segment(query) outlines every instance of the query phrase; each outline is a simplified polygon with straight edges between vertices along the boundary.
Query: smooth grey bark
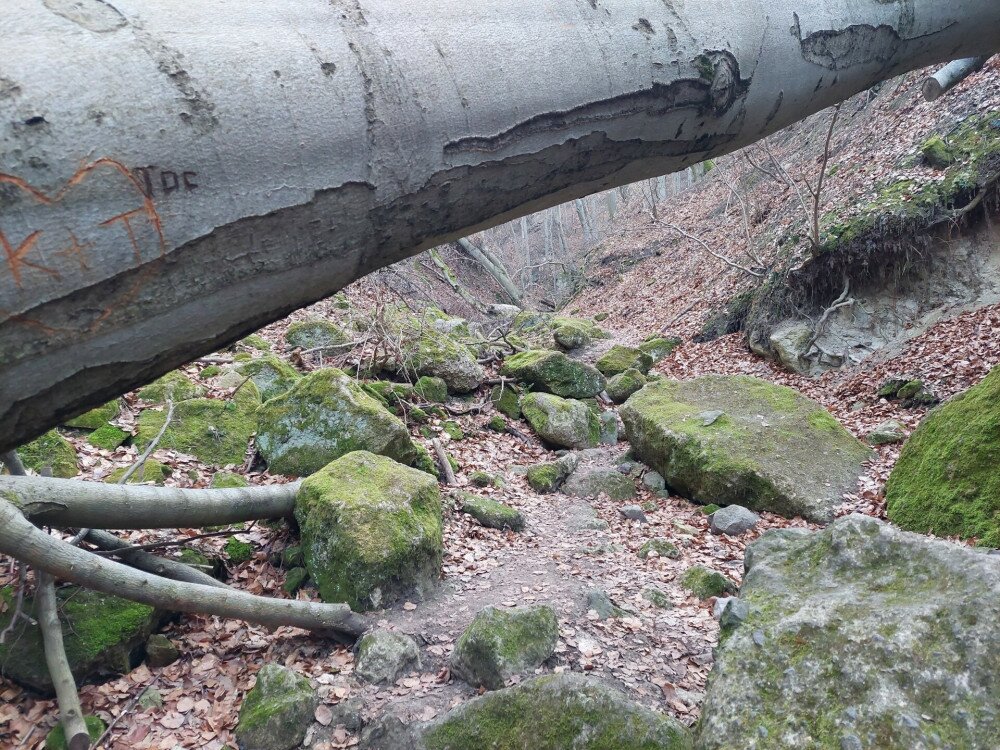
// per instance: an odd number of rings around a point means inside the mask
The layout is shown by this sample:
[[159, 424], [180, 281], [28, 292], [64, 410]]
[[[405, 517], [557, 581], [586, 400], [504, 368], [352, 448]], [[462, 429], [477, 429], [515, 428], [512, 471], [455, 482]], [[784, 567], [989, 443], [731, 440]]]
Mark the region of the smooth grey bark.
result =
[[0, 497], [0, 553], [15, 557], [23, 563], [65, 581], [153, 606], [164, 610], [205, 614], [238, 619], [271, 627], [286, 625], [327, 633], [353, 642], [368, 626], [367, 620], [354, 612], [345, 604], [321, 604], [297, 600], [286, 600], [255, 596], [235, 589], [225, 589], [171, 580], [134, 569], [75, 547], [43, 532], [26, 519], [15, 505]]
[[0, 406], [0, 451], [308, 304], [376, 268], [528, 213], [622, 184], [678, 170], [746, 145], [895, 74], [927, 65], [997, 52], [1000, 4], [992, 0], [703, 0], [687, 3], [652, 0], [480, 0], [472, 5], [454, 0], [202, 0], [196, 4], [142, 0], [5, 0], [0, 28]]
[[117, 555], [123, 563], [131, 567], [169, 579], [219, 588], [229, 589], [230, 587], [207, 574], [188, 565], [152, 554], [144, 550], [129, 549], [129, 544], [106, 531], [89, 529], [85, 539], [103, 551], [124, 550]]
[[138, 485], [119, 485], [44, 477], [0, 476], [0, 497], [16, 505], [27, 518], [35, 523], [64, 528], [113, 529], [195, 528], [291, 516], [300, 482], [225, 489], [187, 489]]
[[475, 245], [467, 239], [461, 237], [457, 243], [461, 249], [483, 267], [498, 283], [514, 304], [523, 308], [523, 303], [521, 291], [511, 279], [501, 262], [490, 254], [486, 250]]
[[955, 60], [934, 73], [926, 79], [922, 87], [922, 95], [927, 102], [934, 101], [969, 76], [981, 70], [989, 58], [984, 56]]

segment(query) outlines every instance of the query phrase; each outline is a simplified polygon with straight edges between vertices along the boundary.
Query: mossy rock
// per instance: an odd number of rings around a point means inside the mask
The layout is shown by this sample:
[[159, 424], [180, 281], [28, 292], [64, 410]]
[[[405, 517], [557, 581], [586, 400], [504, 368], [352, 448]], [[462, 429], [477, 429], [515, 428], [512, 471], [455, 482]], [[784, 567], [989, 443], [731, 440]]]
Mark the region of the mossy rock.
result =
[[691, 750], [692, 744], [688, 730], [676, 720], [630, 701], [624, 694], [596, 679], [573, 673], [533, 677], [516, 686], [491, 692], [463, 704], [419, 730], [421, 746], [426, 750], [556, 750]]
[[521, 415], [520, 407], [521, 389], [509, 383], [505, 383], [493, 387], [490, 395], [491, 401], [496, 409], [505, 415], [512, 419], [519, 419]]
[[25, 467], [31, 469], [40, 474], [47, 468], [51, 468], [52, 476], [60, 478], [71, 478], [76, 476], [78, 472], [76, 451], [71, 442], [61, 435], [58, 431], [53, 429], [49, 431], [32, 441], [21, 446], [17, 449], [18, 455]]
[[285, 592], [293, 596], [298, 590], [304, 586], [309, 577], [307, 569], [299, 567], [289, 569], [286, 575], [286, 579], [282, 587]]
[[182, 563], [199, 571], [215, 578], [222, 578], [224, 572], [222, 563], [220, 558], [216, 557], [212, 557], [199, 550], [189, 547], [183, 547], [178, 554], [178, 560]]
[[301, 745], [312, 722], [318, 699], [307, 678], [287, 668], [268, 663], [258, 672], [255, 686], [245, 697], [239, 713], [239, 720], [234, 733], [241, 750], [293, 750]]
[[489, 420], [487, 424], [488, 429], [500, 433], [506, 432], [507, 426], [506, 422], [502, 416], [498, 415], [493, 415]]
[[416, 382], [413, 387], [413, 392], [426, 401], [438, 403], [444, 403], [447, 399], [448, 393], [447, 384], [442, 378], [427, 376], [421, 376]]
[[522, 413], [535, 432], [547, 443], [561, 447], [578, 449], [594, 447], [598, 444], [600, 436], [600, 421], [593, 411], [580, 401], [561, 398], [553, 394], [534, 392], [523, 396], [521, 403]]
[[442, 428], [443, 432], [448, 435], [449, 438], [454, 441], [459, 441], [464, 439], [465, 435], [458, 423], [453, 420], [448, 420], [443, 423]]
[[652, 552], [656, 552], [657, 556], [672, 559], [680, 558], [680, 551], [676, 545], [666, 538], [659, 537], [650, 539], [643, 543], [638, 553], [638, 557], [643, 560], [647, 559]]
[[686, 570], [681, 580], [682, 586], [700, 599], [705, 599], [735, 593], [736, 587], [728, 578], [717, 572], [697, 565], [691, 567]]
[[363, 450], [388, 456], [404, 464], [411, 464], [417, 460], [418, 453], [405, 424], [390, 413], [352, 378], [334, 367], [315, 371], [299, 380], [290, 391], [266, 402], [258, 411], [257, 445], [272, 472], [295, 476], [306, 476], [321, 469], [332, 461], [353, 451]]
[[114, 425], [106, 424], [92, 431], [86, 438], [88, 443], [100, 449], [112, 451], [126, 442], [131, 436], [129, 433]]
[[291, 323], [285, 335], [285, 340], [288, 346], [293, 348], [314, 349], [321, 347], [333, 347], [348, 344], [352, 340], [338, 325], [326, 320], [315, 319]]
[[927, 139], [921, 144], [920, 149], [924, 162], [929, 166], [935, 169], [945, 169], [955, 163], [957, 156], [944, 139], [936, 135]]
[[639, 349], [643, 352], [651, 357], [654, 363], [658, 362], [670, 355], [682, 342], [681, 339], [674, 337], [652, 337], [639, 344]]
[[496, 487], [503, 484], [497, 476], [488, 472], [478, 470], [473, 472], [469, 476], [469, 481], [474, 486], [483, 488], [488, 487]]
[[570, 469], [563, 461], [554, 461], [550, 462], [544, 462], [530, 466], [524, 474], [530, 487], [537, 492], [544, 494], [555, 492], [570, 473]]
[[739, 504], [757, 511], [771, 511], [787, 517], [800, 516], [819, 523], [829, 522], [844, 493], [853, 491], [865, 460], [871, 457], [871, 450], [846, 431], [822, 406], [792, 389], [752, 377], [711, 375], [686, 381], [662, 380], [648, 384], [621, 407], [620, 412], [634, 455], [661, 474], [672, 491], [701, 503]]
[[1000, 733], [1000, 609], [1000, 566], [994, 557], [955, 544], [927, 539], [867, 516], [850, 515], [817, 532], [794, 530], [769, 531], [748, 547], [740, 596], [748, 613], [743, 623], [724, 631], [709, 680], [696, 745], [705, 750], [758, 747], [871, 748], [905, 750], [916, 748], [993, 748]]
[[[64, 726], [60, 722], [50, 731], [46, 738], [44, 746], [45, 750], [67, 750], [67, 745]], [[87, 715], [83, 717], [86, 729], [92, 743], [95, 743], [103, 735], [107, 728], [106, 724], [100, 717], [92, 715]]]
[[406, 596], [423, 597], [434, 588], [439, 577], [442, 558], [442, 505], [437, 482], [426, 473], [403, 466], [388, 458], [357, 450], [332, 462], [303, 482], [296, 502], [295, 515], [300, 527], [306, 565], [325, 602], [347, 602], [356, 612], [388, 606]]
[[238, 565], [249, 561], [253, 557], [254, 549], [254, 545], [243, 541], [234, 536], [230, 536], [227, 540], [224, 549], [228, 562], [234, 565]]
[[193, 382], [181, 372], [173, 371], [163, 376], [152, 383], [140, 389], [138, 394], [141, 399], [148, 402], [157, 404], [165, 403], [169, 397], [175, 403], [188, 399], [201, 397], [205, 392], [205, 388]]
[[[176, 403], [173, 416], [157, 447], [186, 453], [208, 463], [219, 465], [243, 463], [250, 438], [256, 430], [256, 412], [260, 402], [259, 392], [254, 384], [248, 381], [228, 400], [194, 398]], [[135, 443], [140, 451], [144, 450], [160, 431], [166, 418], [166, 410], [145, 409], [140, 415]]]
[[224, 489], [248, 487], [249, 483], [244, 476], [232, 472], [218, 471], [213, 474], [210, 483], [210, 489]]
[[[78, 683], [127, 673], [141, 661], [146, 640], [162, 621], [163, 615], [151, 607], [75, 586], [57, 589], [57, 600], [66, 654], [72, 672]], [[0, 645], [0, 672], [17, 683], [46, 695], [54, 695], [54, 690], [45, 661], [41, 632], [38, 626], [21, 619], [4, 645]], [[10, 587], [0, 589], [0, 598], [6, 602], [6, 611], [0, 613], [0, 631], [7, 627], [13, 610], [13, 593]], [[33, 597], [25, 597], [24, 612], [37, 621], [38, 612]]]
[[540, 605], [505, 609], [487, 607], [480, 611], [457, 641], [451, 659], [451, 672], [473, 686], [494, 690], [500, 688], [513, 676], [540, 665], [553, 654], [559, 635], [557, 616], [551, 607]]
[[121, 412], [121, 403], [120, 399], [115, 399], [105, 404], [64, 422], [65, 426], [77, 429], [96, 430], [107, 425], [111, 421], [117, 418]]
[[[129, 477], [128, 484], [139, 484], [150, 483], [161, 485], [172, 475], [172, 468], [154, 459], [147, 459], [141, 468], [135, 472]], [[118, 484], [130, 467], [121, 467], [114, 470], [104, 481], [111, 484]]]
[[283, 360], [273, 355], [254, 359], [238, 366], [235, 371], [248, 378], [257, 386], [264, 401], [284, 393], [291, 389], [302, 377], [300, 373]]
[[631, 395], [640, 390], [646, 384], [647, 380], [644, 374], [640, 371], [634, 368], [630, 368], [621, 373], [615, 375], [608, 379], [606, 390], [608, 395], [614, 403], [619, 404], [624, 403]]
[[596, 361], [596, 368], [603, 374], [608, 377], [620, 374], [628, 370], [637, 370], [643, 373], [647, 372], [653, 364], [652, 356], [638, 348], [616, 344]]
[[384, 322], [390, 334], [399, 340], [400, 359], [394, 364], [397, 370], [408, 374], [437, 377], [444, 380], [450, 393], [459, 394], [468, 393], [479, 387], [485, 377], [485, 372], [476, 360], [476, 354], [458, 337], [464, 334], [462, 327], [451, 331], [439, 330], [439, 323], [451, 320], [441, 311], [431, 308], [416, 314], [400, 305], [386, 308], [384, 312]]
[[570, 475], [561, 491], [568, 495], [588, 499], [594, 499], [601, 495], [605, 495], [612, 500], [623, 500], [635, 498], [637, 491], [633, 478], [620, 472], [616, 469], [598, 468], [580, 468]]
[[460, 511], [474, 517], [483, 527], [498, 529], [509, 529], [513, 531], [521, 531], [524, 527], [524, 519], [521, 513], [515, 509], [503, 503], [466, 492], [459, 492]]
[[199, 373], [199, 377], [203, 379], [209, 379], [218, 375], [222, 372], [222, 368], [217, 365], [210, 365], [203, 368]]
[[420, 670], [420, 654], [415, 640], [410, 636], [396, 632], [378, 629], [367, 633], [358, 641], [355, 662], [355, 674], [361, 679], [373, 684], [392, 684], [400, 677], [410, 672]]
[[553, 349], [557, 347], [574, 349], [597, 340], [605, 339], [610, 336], [592, 321], [587, 319], [550, 313], [523, 311], [513, 318], [511, 325], [511, 334], [525, 344], [538, 349], [546, 348]]
[[886, 485], [887, 514], [891, 521], [906, 529], [945, 536], [977, 538], [981, 545], [1000, 548], [1000, 367], [995, 367], [980, 383], [931, 412], [906, 442]]
[[596, 396], [606, 388], [606, 378], [593, 367], [587, 364], [570, 358], [562, 352], [546, 350], [530, 350], [512, 355], [503, 364], [501, 374], [527, 383], [540, 390], [565, 398], [587, 398]]
[[259, 351], [264, 352], [269, 352], [273, 349], [268, 341], [258, 334], [251, 334], [238, 342], [239, 345]]
[[655, 586], [650, 585], [643, 588], [641, 592], [642, 598], [649, 602], [655, 607], [661, 609], [667, 609], [673, 606], [667, 594]]

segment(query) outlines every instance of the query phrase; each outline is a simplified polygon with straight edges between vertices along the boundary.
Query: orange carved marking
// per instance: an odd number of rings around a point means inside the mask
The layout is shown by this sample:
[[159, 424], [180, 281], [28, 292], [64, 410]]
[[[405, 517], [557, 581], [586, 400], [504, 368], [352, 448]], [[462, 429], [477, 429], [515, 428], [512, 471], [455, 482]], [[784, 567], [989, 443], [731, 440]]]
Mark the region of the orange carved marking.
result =
[[116, 222], [121, 221], [124, 226], [132, 246], [137, 263], [142, 263], [141, 251], [132, 226], [130, 219], [135, 216], [144, 213], [144, 209], [135, 209], [133, 210], [124, 212], [100, 223], [100, 226], [110, 226]]
[[12, 245], [4, 233], [0, 230], [0, 245], [3, 249], [12, 275], [17, 286], [21, 289], [21, 266], [27, 266], [43, 272], [55, 278], [60, 278], [59, 274], [54, 270], [27, 260], [25, 256], [32, 248], [42, 234], [42, 230], [36, 230], [27, 236], [16, 249]]
[[93, 247], [93, 243], [87, 243], [81, 244], [74, 231], [68, 230], [71, 241], [70, 245], [66, 248], [57, 252], [57, 255], [69, 257], [76, 257], [81, 271], [85, 270], [89, 270], [90, 267], [87, 261], [87, 257], [84, 251], [89, 248]]

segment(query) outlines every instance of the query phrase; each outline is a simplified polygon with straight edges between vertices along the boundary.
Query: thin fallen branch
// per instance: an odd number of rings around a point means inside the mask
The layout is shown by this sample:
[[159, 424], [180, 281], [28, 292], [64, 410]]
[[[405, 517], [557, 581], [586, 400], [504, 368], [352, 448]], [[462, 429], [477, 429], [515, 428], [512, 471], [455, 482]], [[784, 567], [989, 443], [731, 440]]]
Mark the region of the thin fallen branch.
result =
[[175, 406], [172, 398], [167, 398], [167, 412], [163, 425], [143, 453], [133, 465], [129, 467], [117, 483], [124, 486], [128, 481], [146, 462], [161, 440], [169, 426], [173, 418]]
[[90, 746], [90, 738], [83, 716], [77, 689], [66, 654], [57, 609], [54, 580], [48, 573], [42, 572], [38, 574], [38, 583], [36, 597], [39, 613], [39, 623], [43, 641], [46, 664], [56, 693], [60, 714], [60, 720], [64, 730], [66, 745], [69, 750], [87, 750]]
[[288, 517], [292, 515], [300, 481], [287, 484], [220, 489], [187, 489], [142, 485], [113, 485], [56, 478], [0, 476], [0, 496], [13, 501], [32, 522], [58, 527], [112, 529], [191, 528], [228, 525], [248, 521]]
[[439, 439], [436, 438], [431, 441], [441, 471], [445, 478], [445, 484], [452, 486], [456, 485], [457, 481], [446, 452], [443, 447]]
[[18, 624], [22, 619], [32, 624], [36, 623], [24, 611], [23, 606], [27, 582], [28, 567], [22, 563], [15, 560], [18, 566], [18, 570], [17, 593], [12, 614], [8, 624], [0, 633], [0, 645], [4, 644], [11, 633], [15, 631]]
[[354, 642], [370, 624], [345, 604], [322, 604], [299, 600], [284, 600], [255, 596], [241, 591], [170, 580], [146, 573], [82, 550], [43, 532], [24, 517], [17, 507], [0, 496], [0, 553], [14, 556], [35, 568], [74, 584], [152, 606], [162, 610], [203, 614], [236, 619], [271, 627], [292, 626], [329, 635], [346, 642]]
[[105, 739], [109, 737], [111, 733], [120, 720], [129, 714], [144, 694], [149, 690], [154, 688], [160, 679], [160, 675], [156, 675], [149, 685], [140, 685], [136, 693], [125, 708], [117, 714], [107, 726], [107, 727], [94, 744], [94, 750], [99, 750]]
[[186, 564], [154, 555], [144, 550], [132, 547], [114, 535], [100, 530], [91, 530], [85, 539], [103, 551], [112, 554], [131, 567], [166, 578], [189, 583], [229, 589], [230, 587], [209, 575]]

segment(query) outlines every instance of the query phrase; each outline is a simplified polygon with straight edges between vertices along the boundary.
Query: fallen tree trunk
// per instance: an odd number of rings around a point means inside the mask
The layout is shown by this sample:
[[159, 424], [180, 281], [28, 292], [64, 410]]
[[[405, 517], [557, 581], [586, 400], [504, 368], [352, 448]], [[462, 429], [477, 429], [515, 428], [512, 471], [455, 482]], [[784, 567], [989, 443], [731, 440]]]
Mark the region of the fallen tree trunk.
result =
[[172, 580], [219, 588], [229, 589], [230, 587], [209, 575], [186, 564], [160, 557], [139, 549], [129, 549], [130, 545], [112, 534], [99, 530], [90, 529], [84, 539], [103, 551], [119, 551], [116, 556], [128, 566]]
[[191, 489], [138, 485], [118, 485], [43, 477], [0, 476], [0, 496], [15, 504], [25, 517], [36, 523], [65, 528], [114, 529], [197, 528], [292, 516], [300, 482], [225, 489]]
[[12, 503], [0, 498], [0, 554], [10, 555], [40, 571], [81, 586], [153, 606], [161, 610], [204, 614], [237, 619], [274, 628], [287, 625], [318, 632], [349, 642], [356, 640], [368, 627], [368, 621], [344, 604], [321, 604], [297, 600], [286, 600], [255, 596], [241, 591], [169, 580], [137, 570], [80, 549], [47, 534], [32, 525]]
[[0, 97], [0, 451], [16, 446], [64, 420], [286, 315], [379, 267], [502, 222], [597, 191], [682, 169], [739, 148], [887, 78], [922, 66], [997, 52], [1000, 4], [992, 0], [865, 2], [846, 0], [702, 0], [698, 3], [481, 0], [472, 9], [456, 0], [204, 1], [187, 5], [180, 18], [173, 4], [151, 2], [7, 0], [0, 35], [4, 55]]
[[981, 70], [989, 58], [985, 56], [961, 59], [953, 61], [927, 78], [922, 87], [922, 94], [925, 100], [929, 102], [934, 101], [971, 75]]

